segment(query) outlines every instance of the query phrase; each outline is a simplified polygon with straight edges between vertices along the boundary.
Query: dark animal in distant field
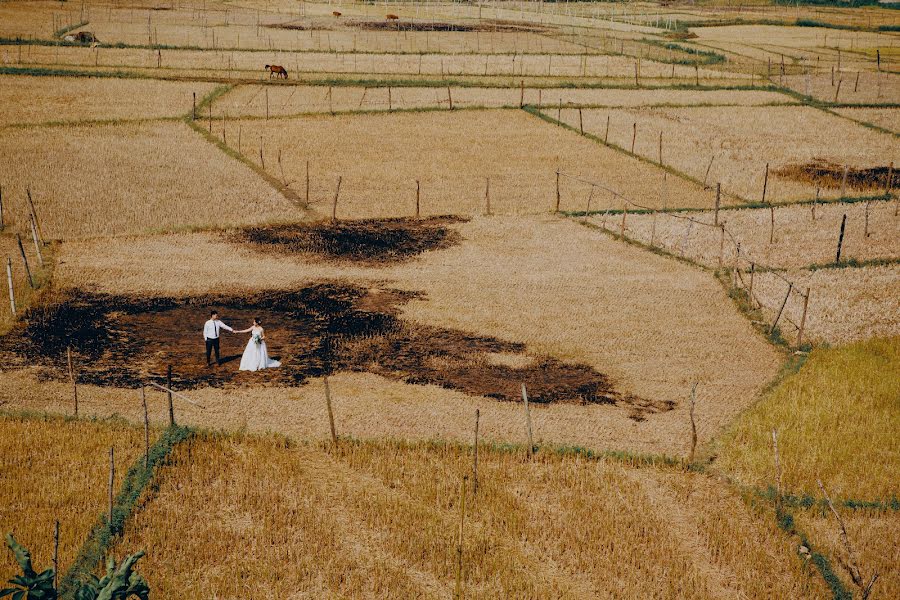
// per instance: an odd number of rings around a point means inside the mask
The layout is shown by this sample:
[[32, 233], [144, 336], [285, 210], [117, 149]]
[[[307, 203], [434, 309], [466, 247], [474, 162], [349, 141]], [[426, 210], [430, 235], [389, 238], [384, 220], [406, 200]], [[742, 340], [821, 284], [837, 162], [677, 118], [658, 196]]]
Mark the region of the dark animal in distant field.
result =
[[387, 14], [386, 17], [387, 20], [398, 20], [399, 18], [399, 16], [394, 14]]
[[333, 11], [332, 14], [335, 17], [341, 17], [342, 15], [342, 13], [338, 11]]
[[286, 69], [282, 66], [278, 65], [265, 65], [265, 69], [270, 72], [270, 79], [274, 76], [280, 78], [288, 79], [288, 73]]

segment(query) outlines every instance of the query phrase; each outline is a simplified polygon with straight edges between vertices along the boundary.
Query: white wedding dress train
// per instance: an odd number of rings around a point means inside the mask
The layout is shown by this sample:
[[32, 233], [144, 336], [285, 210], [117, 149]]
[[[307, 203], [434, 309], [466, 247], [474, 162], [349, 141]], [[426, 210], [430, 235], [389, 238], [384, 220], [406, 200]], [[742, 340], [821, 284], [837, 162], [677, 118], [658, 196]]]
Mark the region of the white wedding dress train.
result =
[[255, 371], [268, 368], [276, 368], [281, 366], [281, 362], [269, 359], [266, 343], [264, 339], [258, 339], [261, 329], [254, 328], [251, 332], [251, 339], [249, 340], [241, 359], [239, 370], [244, 371]]

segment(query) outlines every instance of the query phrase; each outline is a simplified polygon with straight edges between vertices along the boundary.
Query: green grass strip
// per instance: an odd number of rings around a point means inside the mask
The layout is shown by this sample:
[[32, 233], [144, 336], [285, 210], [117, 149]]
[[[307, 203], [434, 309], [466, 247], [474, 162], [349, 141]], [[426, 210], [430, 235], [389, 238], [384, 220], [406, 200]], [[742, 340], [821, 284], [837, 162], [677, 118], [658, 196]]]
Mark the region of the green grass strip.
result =
[[809, 550], [811, 560], [816, 567], [831, 590], [834, 600], [852, 600], [852, 593], [844, 585], [833, 569], [827, 557], [815, 550], [806, 535], [797, 529], [793, 516], [779, 507], [776, 511], [776, 522], [780, 529], [789, 535], [796, 535], [804, 546]]
[[101, 517], [88, 536], [70, 568], [61, 579], [59, 588], [61, 600], [73, 598], [78, 583], [85, 581], [111, 550], [115, 538], [123, 532], [125, 524], [134, 512], [142, 495], [146, 489], [156, 491], [153, 475], [156, 469], [166, 464], [174, 448], [193, 434], [190, 428], [176, 425], [169, 427], [151, 447], [149, 453], [149, 466], [145, 466], [145, 456], [139, 456], [127, 472], [114, 502], [112, 521], [107, 514]]

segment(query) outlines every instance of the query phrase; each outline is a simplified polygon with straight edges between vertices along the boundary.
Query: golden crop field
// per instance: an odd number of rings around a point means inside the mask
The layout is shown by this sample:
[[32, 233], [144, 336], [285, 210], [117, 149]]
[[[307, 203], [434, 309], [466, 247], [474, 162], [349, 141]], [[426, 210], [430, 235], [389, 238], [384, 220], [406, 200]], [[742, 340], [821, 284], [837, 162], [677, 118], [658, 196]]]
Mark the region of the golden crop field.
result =
[[503, 88], [451, 87], [449, 94], [446, 88], [384, 87], [330, 86], [283, 86], [239, 85], [213, 103], [213, 117], [263, 117], [294, 116], [306, 113], [403, 110], [432, 108], [449, 109], [452, 98], [454, 108], [491, 107], [517, 108], [522, 104], [536, 107], [565, 105], [596, 106], [700, 105], [754, 105], [790, 103], [791, 99], [775, 92], [718, 90], [702, 91], [655, 89], [638, 91], [629, 89]]
[[[652, 161], [659, 162], [659, 141], [662, 134], [662, 163], [709, 184], [721, 183], [723, 191], [753, 201], [760, 201], [766, 187], [766, 201], [777, 202], [815, 198], [816, 186], [810, 183], [777, 176], [775, 171], [794, 165], [804, 165], [820, 160], [854, 168], [886, 167], [891, 162], [900, 163], [897, 144], [893, 136], [869, 129], [810, 107], [769, 106], [761, 107], [654, 108], [638, 109], [600, 109], [583, 111], [584, 130], [604, 139], [606, 123], [610, 119], [608, 141], [630, 152], [634, 139], [634, 153]], [[563, 121], [578, 128], [578, 111], [562, 109]], [[821, 198], [840, 196], [840, 185], [820, 188]], [[869, 195], [847, 187], [847, 195]], [[768, 184], [765, 177], [767, 163], [769, 167]], [[544, 111], [555, 118], [556, 111]], [[780, 143], [788, 138], [791, 143]]]
[[[12, 529], [42, 570], [50, 566], [54, 521], [61, 520], [60, 564], [65, 586], [88, 577], [102, 557], [146, 551], [136, 568], [156, 598], [820, 598], [863, 597], [848, 565], [878, 576], [870, 599], [897, 597], [900, 392], [900, 147], [896, 136], [900, 101], [900, 13], [891, 8], [751, 2], [361, 2], [286, 0], [5, 1], [0, 3], [0, 259], [12, 263], [0, 306], [0, 534]], [[143, 391], [155, 439], [152, 470], [121, 477], [143, 450]], [[116, 446], [116, 519], [97, 530], [107, 503], [108, 448]], [[850, 557], [816, 480], [826, 484], [857, 551]], [[208, 342], [211, 310], [237, 331]], [[467, 474], [466, 515], [457, 584], [461, 483]], [[67, 350], [71, 350], [80, 417], [75, 420]], [[13, 576], [12, 555], [2, 552], [0, 581]], [[779, 431], [778, 478], [771, 429]]]
[[104, 78], [11, 76], [0, 76], [0, 103], [5, 109], [0, 116], [0, 126], [18, 124], [38, 124], [47, 122], [140, 120], [167, 117], [180, 117], [191, 112], [193, 94], [202, 99], [217, 87], [211, 83], [199, 82], [195, 83]]
[[777, 429], [784, 487], [787, 492], [821, 497], [815, 479], [822, 479], [833, 498], [871, 500], [896, 498], [900, 490], [894, 473], [898, 470], [897, 438], [898, 414], [895, 406], [900, 393], [900, 361], [900, 336], [859, 342], [840, 348], [814, 350], [801, 370], [785, 379], [760, 402], [740, 417], [730, 431], [723, 435], [715, 464], [717, 468], [730, 473], [743, 482], [764, 487], [773, 483], [774, 472], [771, 430]]
[[[671, 176], [664, 188], [662, 174], [650, 166], [518, 110], [471, 111], [337, 116], [320, 115], [302, 119], [232, 121], [227, 126], [227, 144], [261, 167], [260, 150], [266, 171], [305, 197], [306, 161], [310, 161], [310, 204], [322, 214], [330, 214], [339, 176], [341, 181], [337, 215], [342, 218], [398, 217], [414, 215], [417, 179], [420, 183], [421, 212], [425, 215], [457, 214], [470, 215], [487, 213], [487, 196], [493, 214], [532, 214], [552, 211], [556, 203], [556, 170], [590, 181], [602, 174], [602, 182], [622, 194], [639, 197], [654, 206], [710, 207], [715, 196], [686, 180]], [[561, 210], [578, 210], [590, 195], [590, 185], [566, 176], [560, 179]], [[620, 201], [596, 190], [593, 207], [618, 206]], [[221, 124], [213, 123], [213, 133], [221, 137]]]
[[24, 191], [30, 187], [44, 238], [63, 239], [168, 230], [189, 227], [229, 226], [295, 218], [299, 210], [245, 166], [218, 151], [182, 123], [166, 123], [54, 127], [39, 129], [10, 128], [0, 131], [0, 173], [8, 219], [24, 230], [28, 212]]
[[[51, 567], [55, 521], [59, 521], [59, 560], [62, 571], [72, 562], [90, 530], [107, 508], [107, 499], [110, 448], [114, 448], [116, 471], [116, 486], [120, 485], [127, 470], [144, 451], [144, 431], [118, 421], [72, 421], [56, 417], [1, 415], [0, 420], [0, 446], [3, 458], [3, 467], [0, 471], [0, 532], [13, 532], [19, 542], [29, 549], [38, 571]], [[18, 572], [11, 553], [4, 548], [0, 556], [0, 580], [5, 582]]]
[[[352, 597], [448, 597], [454, 590], [460, 480], [471, 471], [471, 451], [447, 446], [348, 443], [332, 451], [267, 438], [206, 436], [181, 449], [160, 475], [161, 487], [155, 500], [137, 516], [121, 542], [122, 547], [170, 548], [181, 560], [168, 560], [165, 554], [150, 554], [141, 567], [161, 595], [247, 597], [291, 594]], [[521, 454], [491, 452], [487, 448], [480, 454], [477, 496], [468, 491], [461, 580], [467, 598], [687, 595], [694, 597], [771, 593], [824, 598], [824, 586], [793, 558], [795, 546], [769, 522], [757, 520], [737, 496], [704, 477], [645, 469], [623, 469], [619, 464], [539, 454], [535, 462], [523, 462]], [[217, 520], [188, 518], [198, 511], [218, 515]], [[254, 548], [254, 561], [245, 561], [247, 547]]]
[[[772, 227], [772, 212], [768, 209], [736, 209], [719, 211], [719, 222], [725, 226], [727, 235], [723, 253], [726, 264], [732, 264], [736, 243], [740, 244], [742, 260], [753, 261], [760, 267], [783, 269], [796, 269], [817, 265], [827, 265], [834, 262], [843, 216], [847, 216], [841, 254], [843, 262], [900, 259], [900, 246], [896, 243], [900, 234], [900, 220], [895, 215], [897, 206], [895, 201], [874, 201], [849, 204], [817, 204], [813, 213], [813, 204], [780, 206], [774, 210], [774, 231]], [[679, 215], [651, 214], [629, 215], [626, 235], [643, 243], [657, 246], [713, 268], [718, 266], [721, 237], [720, 229], [713, 225], [715, 216], [712, 210]], [[610, 217], [606, 227], [615, 230], [619, 224]], [[590, 219], [597, 224], [602, 224], [603, 217], [595, 215]]]

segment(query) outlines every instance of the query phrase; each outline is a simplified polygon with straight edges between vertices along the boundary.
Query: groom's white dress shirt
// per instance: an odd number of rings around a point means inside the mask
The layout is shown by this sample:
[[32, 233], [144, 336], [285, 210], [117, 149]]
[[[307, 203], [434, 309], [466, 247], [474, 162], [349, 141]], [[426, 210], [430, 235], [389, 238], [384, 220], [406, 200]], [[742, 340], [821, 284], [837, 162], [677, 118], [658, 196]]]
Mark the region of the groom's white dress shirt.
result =
[[215, 339], [219, 338], [220, 329], [224, 329], [233, 332], [234, 330], [219, 320], [214, 320], [210, 319], [205, 323], [203, 332], [205, 339]]

